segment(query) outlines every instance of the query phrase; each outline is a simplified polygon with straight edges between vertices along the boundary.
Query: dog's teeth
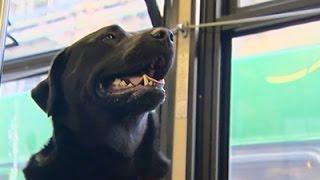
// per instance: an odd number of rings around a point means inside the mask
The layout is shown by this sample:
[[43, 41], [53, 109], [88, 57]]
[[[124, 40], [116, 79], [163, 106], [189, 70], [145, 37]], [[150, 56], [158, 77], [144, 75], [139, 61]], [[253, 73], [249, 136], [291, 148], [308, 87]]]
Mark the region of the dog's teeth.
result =
[[131, 87], [133, 87], [133, 85], [134, 84], [130, 83], [126, 86]]
[[117, 79], [114, 80], [113, 83], [114, 86], [119, 86], [121, 82], [121, 80], [117, 78]]
[[120, 82], [120, 86], [127, 86], [126, 82], [123, 80]]
[[143, 76], [144, 86], [147, 86], [149, 81], [148, 80], [147, 75], [144, 74]]

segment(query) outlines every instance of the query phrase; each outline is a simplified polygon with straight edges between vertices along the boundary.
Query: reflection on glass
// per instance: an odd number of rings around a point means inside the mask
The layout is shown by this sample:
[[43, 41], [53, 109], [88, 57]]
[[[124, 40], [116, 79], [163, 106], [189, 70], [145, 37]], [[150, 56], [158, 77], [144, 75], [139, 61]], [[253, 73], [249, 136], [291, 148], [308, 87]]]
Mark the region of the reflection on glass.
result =
[[[9, 35], [19, 42], [18, 46], [13, 45], [5, 50], [5, 60], [11, 60], [17, 58], [33, 55], [62, 48], [74, 42], [85, 35], [102, 27], [112, 24], [118, 24], [128, 31], [136, 31], [151, 27], [151, 23], [143, 0], [11, 0], [10, 13], [10, 25], [8, 28]], [[52, 131], [51, 122], [44, 112], [32, 101], [29, 91], [47, 75], [41, 75], [28, 78], [2, 83], [0, 90], [0, 180], [24, 180], [22, 170], [30, 156], [42, 148], [51, 135]], [[163, 0], [157, 0], [160, 7], [163, 5]], [[6, 44], [13, 44], [13, 38]]]
[[[18, 41], [19, 46], [13, 47], [7, 49], [5, 55], [6, 60], [17, 58], [58, 49], [69, 45], [87, 34], [104, 26], [112, 24], [118, 24], [128, 31], [135, 31], [151, 27], [151, 22], [148, 15], [144, 0], [23, 0], [12, 0], [10, 8], [10, 21], [11, 25], [8, 28], [8, 33]], [[163, 0], [158, 1], [163, 3]]]
[[29, 91], [37, 85], [40, 81], [44, 80], [47, 76], [46, 74], [44, 75], [39, 75], [22, 79], [12, 81], [4, 82], [1, 84], [0, 93], [0, 97], [15, 95], [20, 93], [24, 93]]
[[41, 149], [51, 135], [52, 130], [51, 129], [50, 121], [44, 113], [36, 105], [31, 98], [29, 90], [35, 86], [40, 81], [44, 79], [47, 75], [39, 75], [41, 76], [36, 76], [19, 80], [2, 83], [0, 91], [0, 165], [0, 180], [22, 180], [23, 178], [22, 170], [30, 156], [32, 154]]
[[270, 1], [275, 1], [273, 0], [238, 0], [239, 7], [242, 7], [249, 6], [262, 3]]
[[318, 180], [320, 176], [320, 113], [319, 108], [320, 98], [319, 94], [320, 84], [320, 37], [318, 33], [320, 22], [311, 23], [294, 26], [241, 37], [233, 39], [232, 71], [231, 84], [231, 104], [230, 119], [231, 123], [230, 146], [230, 180], [299, 180], [303, 179]]

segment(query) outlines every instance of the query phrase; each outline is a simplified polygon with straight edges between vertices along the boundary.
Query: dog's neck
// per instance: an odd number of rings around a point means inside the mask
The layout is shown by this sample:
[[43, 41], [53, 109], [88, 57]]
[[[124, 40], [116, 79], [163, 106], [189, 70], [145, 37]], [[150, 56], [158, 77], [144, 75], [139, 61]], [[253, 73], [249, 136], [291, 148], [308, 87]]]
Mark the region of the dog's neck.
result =
[[[71, 173], [80, 175], [84, 173], [88, 173], [93, 176], [97, 175], [100, 176], [108, 176], [118, 174], [131, 174], [137, 170], [131, 168], [136, 166], [131, 163], [135, 163], [135, 152], [138, 150], [143, 138], [147, 124], [148, 118], [148, 114], [141, 116], [134, 116], [140, 119], [129, 119], [134, 117], [132, 116], [128, 116], [124, 117], [123, 122], [132, 121], [124, 126], [115, 126], [109, 129], [111, 134], [106, 134], [109, 136], [114, 138], [108, 138], [105, 140], [111, 141], [106, 144], [99, 146], [87, 146], [81, 143], [81, 139], [75, 135], [72, 131], [61, 124], [57, 123], [53, 123], [54, 127], [54, 134], [53, 136], [45, 147], [41, 152], [34, 156], [40, 168], [52, 167], [51, 169], [59, 169], [59, 171], [70, 171], [69, 167], [76, 171]], [[74, 166], [75, 163], [85, 165], [85, 167], [79, 166]], [[90, 169], [94, 172], [86, 172], [87, 169]], [[74, 167], [79, 167], [82, 169], [74, 169]], [[102, 172], [107, 174], [98, 174]]]
[[[110, 149], [115, 151], [121, 153], [122, 156], [133, 156], [135, 152], [142, 140], [144, 134], [147, 127], [148, 113], [142, 113], [144, 114], [134, 115], [120, 116], [114, 119], [102, 120], [98, 119], [100, 126], [98, 127], [91, 127], [90, 124], [80, 124], [81, 128], [78, 128], [87, 131], [79, 131], [72, 129], [68, 129], [66, 125], [60, 122], [66, 122], [69, 120], [60, 119], [57, 121], [53, 118], [54, 131], [54, 135], [56, 138], [56, 142], [59, 150], [63, 151], [75, 148], [93, 149]], [[81, 118], [88, 118], [86, 117], [78, 117]], [[86, 121], [81, 122], [88, 122], [88, 120], [84, 120]], [[78, 122], [80, 120], [75, 120]]]

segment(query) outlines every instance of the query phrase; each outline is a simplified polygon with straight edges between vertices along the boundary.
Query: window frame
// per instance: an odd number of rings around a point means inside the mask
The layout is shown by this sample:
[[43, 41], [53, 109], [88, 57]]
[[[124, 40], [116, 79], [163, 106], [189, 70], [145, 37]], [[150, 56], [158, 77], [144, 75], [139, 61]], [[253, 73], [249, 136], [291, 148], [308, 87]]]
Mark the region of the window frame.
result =
[[[220, 121], [220, 119], [228, 119], [229, 103], [229, 83], [222, 83], [231, 81], [227, 79], [221, 80], [221, 76], [225, 76], [225, 78], [229, 78], [230, 66], [228, 59], [231, 54], [230, 37], [229, 33], [224, 31], [220, 27], [216, 28], [199, 29], [198, 58], [198, 72], [197, 107], [197, 111], [196, 115], [197, 119], [197, 125], [196, 130], [197, 134], [196, 139], [196, 150], [195, 175], [194, 179], [205, 180], [216, 180], [227, 179], [222, 170], [228, 170], [228, 163], [223, 159], [228, 159], [228, 155], [227, 151], [229, 138], [228, 137], [228, 125], [228, 121]], [[203, 23], [216, 21], [220, 17], [227, 12], [226, 5], [221, 3], [223, 1], [209, 1], [203, 1], [201, 8], [201, 17], [200, 22]], [[223, 54], [220, 50], [224, 50]]]
[[269, 13], [271, 12], [276, 13], [288, 11], [291, 11], [295, 9], [300, 9], [313, 7], [313, 6], [318, 4], [319, 2], [316, 0], [308, 0], [307, 2], [302, 0], [280, 0], [282, 1], [276, 0], [272, 0], [265, 2], [251, 5], [243, 7], [239, 7], [238, 4], [238, 0], [230, 0], [229, 5], [229, 9], [230, 15], [235, 14], [239, 14], [239, 16], [243, 16], [248, 15], [250, 16], [251, 13], [259, 13], [257, 14], [262, 15], [265, 13]]
[[[203, 28], [199, 30], [199, 40], [197, 46], [198, 69], [197, 96], [197, 105], [196, 109], [197, 124], [196, 129], [197, 135], [195, 140], [196, 148], [195, 175], [192, 179], [203, 180], [227, 180], [229, 172], [229, 121], [231, 73], [231, 42], [233, 37], [256, 33], [302, 23], [313, 21], [320, 19], [320, 15], [297, 17], [250, 24], [242, 24], [229, 26], [210, 28]], [[226, 1], [222, 0], [203, 0], [201, 7], [201, 15], [200, 22], [205, 23], [217, 21], [232, 20], [259, 16], [305, 9], [320, 7], [320, 2], [316, 0], [311, 0], [305, 3], [300, 0], [286, 0], [279, 3], [272, 1], [242, 8], [236, 8], [235, 4], [236, 0], [230, 0]]]
[[[160, 140], [160, 150], [170, 159], [172, 159], [173, 153], [173, 135], [174, 127], [173, 129], [174, 111], [171, 110], [174, 109], [175, 92], [176, 70], [176, 60], [174, 63], [166, 78], [166, 84], [165, 89], [170, 95], [156, 111], [159, 115], [160, 125], [160, 130], [159, 134]], [[165, 0], [164, 9], [163, 26], [168, 27], [174, 27], [174, 25], [178, 23], [178, 16], [177, 12], [178, 6], [178, 1], [173, 1], [173, 3], [169, 0]], [[170, 171], [164, 179], [171, 180], [172, 175], [172, 171]]]
[[6, 35], [7, 27], [7, 23], [6, 23], [8, 18], [9, 10], [9, 0], [4, 0], [0, 2], [0, 81], [1, 83], [2, 71], [3, 71], [4, 51]]
[[4, 61], [3, 74], [5, 74], [4, 78], [3, 78], [2, 82], [5, 82], [12, 81], [25, 78], [36, 75], [48, 73], [51, 63], [52, 60], [60, 50], [55, 50], [53, 51], [47, 52], [30, 56], [14, 59], [15, 60]]
[[[36, 75], [46, 73], [48, 73], [51, 63], [52, 60], [55, 55], [63, 49], [62, 47], [62, 49], [54, 50], [37, 54], [21, 57], [9, 60], [10, 61], [4, 61], [2, 65], [3, 67], [2, 72], [0, 68], [0, 75], [4, 78], [2, 82], [12, 81], [13, 80], [20, 79]], [[148, 13], [149, 19], [150, 17], [151, 22], [154, 27], [161, 26], [163, 23], [163, 18], [161, 17], [159, 9], [156, 1], [152, 1], [144, 0]], [[28, 73], [25, 73], [25, 72], [27, 68]], [[0, 66], [1, 68], [1, 64], [0, 62]]]
[[156, 0], [152, 1], [148, 0], [144, 0], [147, 8], [148, 13], [152, 23], [153, 27], [159, 27], [163, 25], [164, 24], [164, 20], [161, 16], [158, 5]]

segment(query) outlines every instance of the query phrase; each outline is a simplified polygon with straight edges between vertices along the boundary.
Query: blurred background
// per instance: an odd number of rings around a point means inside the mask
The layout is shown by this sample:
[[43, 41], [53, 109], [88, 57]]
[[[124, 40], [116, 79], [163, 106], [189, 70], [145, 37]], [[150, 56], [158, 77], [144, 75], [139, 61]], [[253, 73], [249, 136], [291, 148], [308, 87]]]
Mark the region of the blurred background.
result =
[[[318, 180], [320, 176], [320, 112], [319, 108], [320, 52], [320, 13], [287, 18], [203, 29], [191, 29], [185, 38], [178, 33], [175, 39], [176, 51], [175, 64], [166, 81], [167, 100], [157, 111], [161, 119], [160, 136], [160, 148], [172, 161], [172, 169], [166, 179], [181, 180], [302, 180]], [[11, 0], [10, 5], [0, 95], [0, 180], [23, 180], [23, 175], [21, 171], [31, 154], [37, 152], [46, 142], [52, 133], [50, 120], [33, 101], [30, 97], [30, 90], [47, 76], [51, 60], [57, 52], [86, 35], [107, 25], [118, 24], [128, 31], [141, 31], [155, 26], [157, 20], [164, 26], [172, 28], [177, 24], [187, 22], [192, 24], [241, 19], [320, 8], [320, 0], [187, 0], [18, 0]], [[152, 10], [150, 3], [156, 3]]]

